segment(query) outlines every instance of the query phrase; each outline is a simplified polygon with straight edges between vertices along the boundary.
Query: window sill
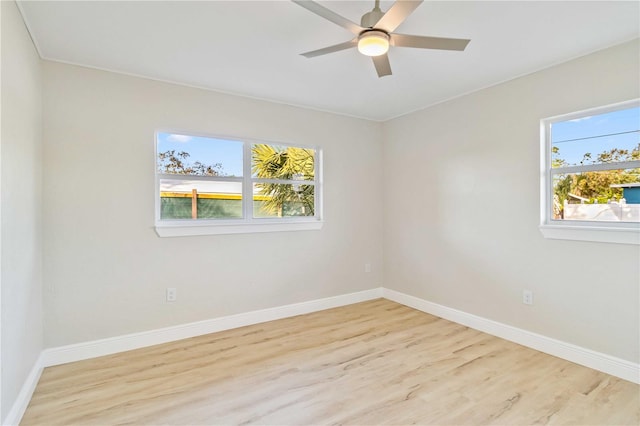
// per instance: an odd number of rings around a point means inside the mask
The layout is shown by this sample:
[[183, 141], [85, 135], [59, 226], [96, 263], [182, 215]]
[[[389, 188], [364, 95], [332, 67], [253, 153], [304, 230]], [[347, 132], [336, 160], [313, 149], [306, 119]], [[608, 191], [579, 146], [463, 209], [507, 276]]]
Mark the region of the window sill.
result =
[[624, 244], [640, 245], [640, 226], [636, 227], [627, 227], [623, 228], [619, 227], [594, 226], [578, 225], [558, 225], [542, 224], [540, 229], [544, 237], [550, 239], [555, 239], [585, 241]]
[[195, 236], [235, 234], [251, 233], [274, 232], [317, 230], [321, 229], [323, 225], [322, 221], [300, 221], [284, 223], [282, 222], [260, 223], [244, 223], [222, 224], [204, 224], [200, 223], [180, 224], [156, 224], [155, 231], [159, 237], [172, 237]]

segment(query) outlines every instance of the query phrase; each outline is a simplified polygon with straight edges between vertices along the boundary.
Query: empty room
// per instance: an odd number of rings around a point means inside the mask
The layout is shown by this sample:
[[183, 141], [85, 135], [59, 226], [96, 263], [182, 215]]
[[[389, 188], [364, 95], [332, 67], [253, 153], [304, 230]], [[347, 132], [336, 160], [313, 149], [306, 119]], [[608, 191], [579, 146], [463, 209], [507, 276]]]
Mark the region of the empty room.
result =
[[0, 2], [1, 41], [0, 170], [0, 420], [3, 425], [317, 425], [321, 424], [388, 425], [640, 425], [640, 1], [309, 1], [4, 1]]

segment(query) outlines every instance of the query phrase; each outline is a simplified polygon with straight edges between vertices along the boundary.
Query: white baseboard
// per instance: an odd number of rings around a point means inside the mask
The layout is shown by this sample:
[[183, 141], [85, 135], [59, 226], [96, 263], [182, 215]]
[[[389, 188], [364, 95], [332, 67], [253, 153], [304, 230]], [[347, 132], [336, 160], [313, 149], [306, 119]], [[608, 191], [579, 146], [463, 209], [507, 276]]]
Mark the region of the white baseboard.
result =
[[545, 336], [451, 308], [386, 288], [382, 288], [382, 297], [410, 307], [472, 328], [522, 345], [623, 379], [640, 384], [640, 364], [635, 363]]
[[42, 373], [43, 369], [43, 354], [41, 353], [31, 370], [20, 391], [15, 401], [6, 417], [2, 422], [2, 426], [18, 426], [25, 412]]
[[266, 309], [190, 323], [159, 329], [113, 337], [43, 350], [43, 362], [45, 367], [87, 359], [179, 340], [245, 326], [294, 316], [342, 306], [382, 297], [382, 287], [369, 290]]
[[2, 421], [2, 425], [11, 426], [19, 424], [29, 403], [44, 368], [50, 366], [58, 365], [97, 357], [193, 337], [230, 329], [304, 314], [347, 305], [382, 297], [382, 287], [369, 290], [266, 309], [217, 318], [159, 329], [53, 348], [45, 349], [40, 355], [24, 383], [18, 396], [6, 418]]
[[25, 382], [3, 425], [18, 425], [28, 405], [44, 367], [62, 364], [107, 355], [235, 328], [304, 314], [374, 299], [382, 297], [413, 308], [499, 337], [635, 383], [640, 383], [640, 364], [627, 361], [491, 320], [431, 302], [386, 288], [378, 288], [369, 290], [228, 316], [170, 327], [65, 346], [47, 349], [42, 352]]

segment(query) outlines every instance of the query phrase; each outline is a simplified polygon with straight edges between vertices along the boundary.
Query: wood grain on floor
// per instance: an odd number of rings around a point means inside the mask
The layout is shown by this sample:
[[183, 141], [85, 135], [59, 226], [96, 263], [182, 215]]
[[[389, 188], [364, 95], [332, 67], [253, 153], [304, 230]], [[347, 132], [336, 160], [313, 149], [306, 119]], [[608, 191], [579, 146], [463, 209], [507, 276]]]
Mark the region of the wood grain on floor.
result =
[[46, 368], [23, 418], [22, 425], [217, 424], [351, 424], [518, 425], [532, 424], [609, 425], [640, 425], [640, 386], [383, 299], [353, 305], [226, 331], [104, 357]]

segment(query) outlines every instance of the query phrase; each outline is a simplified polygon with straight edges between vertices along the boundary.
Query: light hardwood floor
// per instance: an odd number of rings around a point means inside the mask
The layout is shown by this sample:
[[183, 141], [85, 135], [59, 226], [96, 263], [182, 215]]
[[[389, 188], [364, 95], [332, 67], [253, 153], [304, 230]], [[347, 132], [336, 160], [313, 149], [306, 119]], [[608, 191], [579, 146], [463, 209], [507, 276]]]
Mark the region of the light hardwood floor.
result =
[[615, 425], [640, 423], [640, 390], [638, 385], [553, 357], [383, 299], [353, 305], [208, 335], [104, 357], [48, 368], [44, 372], [22, 421], [23, 425], [210, 424], [355, 424], [519, 425], [532, 424]]

